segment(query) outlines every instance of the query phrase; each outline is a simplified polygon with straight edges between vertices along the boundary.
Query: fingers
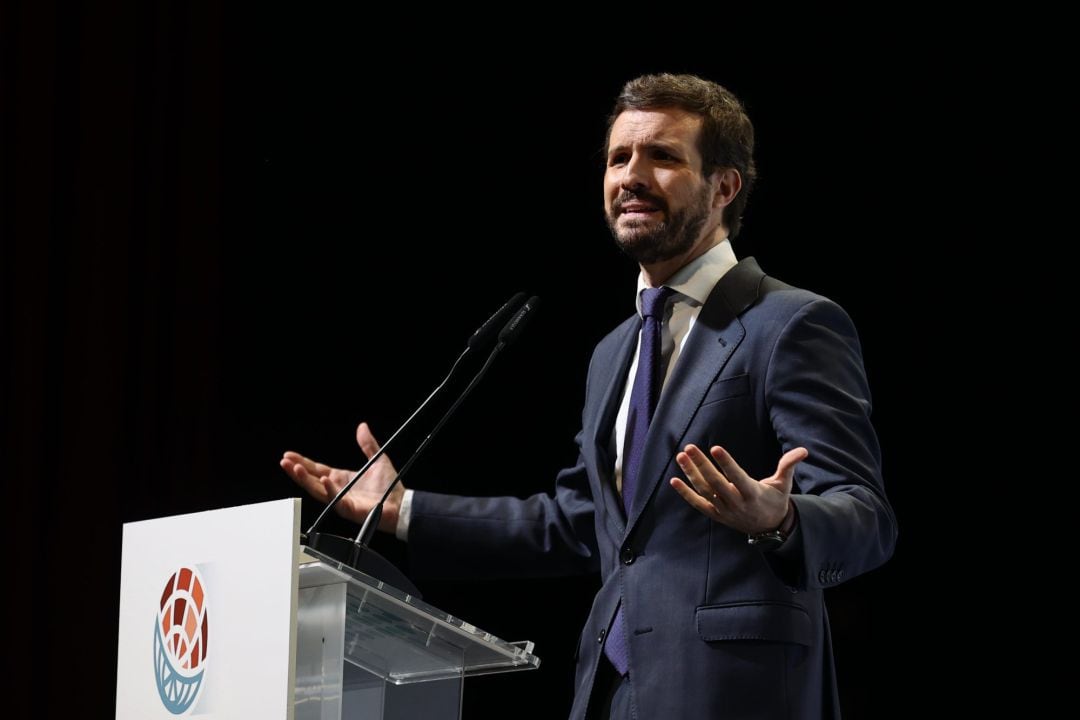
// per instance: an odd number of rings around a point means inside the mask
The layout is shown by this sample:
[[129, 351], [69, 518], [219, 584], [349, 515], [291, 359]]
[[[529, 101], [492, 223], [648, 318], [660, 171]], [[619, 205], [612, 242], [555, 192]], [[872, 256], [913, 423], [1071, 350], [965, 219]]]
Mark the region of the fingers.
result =
[[279, 463], [283, 470], [288, 474], [311, 495], [317, 499], [326, 501], [333, 497], [344, 484], [344, 480], [338, 476], [349, 475], [348, 471], [339, 471], [324, 464], [312, 460], [293, 451], [286, 451]]
[[319, 478], [319, 483], [321, 484], [325, 498], [328, 501], [337, 495], [348, 481], [344, 478], [332, 476], [323, 476]]
[[329, 475], [334, 469], [327, 465], [315, 461], [300, 454], [293, 451], [288, 451], [284, 453], [282, 461], [282, 467], [285, 467], [284, 463], [288, 461], [293, 464], [301, 465], [308, 473], [316, 475]]
[[306, 472], [303, 463], [303, 458], [296, 453], [290, 451], [285, 453], [279, 463], [282, 469], [296, 481], [301, 483], [301, 479]]
[[307, 465], [296, 457], [295, 453], [287, 453], [280, 462], [280, 466], [288, 474], [311, 495], [319, 499], [325, 499], [326, 493], [323, 483], [324, 476], [309, 471]]
[[374, 437], [367, 423], [363, 422], [357, 426], [356, 437], [357, 443], [365, 454], [365, 456], [369, 459], [379, 451], [380, 445]]
[[737, 488], [729, 480], [696, 445], [688, 445], [683, 453], [679, 453], [676, 458], [681, 468], [686, 474], [690, 485], [701, 495], [710, 501], [723, 503], [738, 502], [740, 493]]
[[713, 446], [710, 450], [710, 454], [717, 464], [720, 470], [724, 475], [739, 492], [744, 495], [751, 493], [755, 490], [756, 481], [752, 478], [739, 466], [728, 452], [719, 446]]
[[689, 504], [694, 508], [705, 515], [714, 520], [720, 520], [719, 514], [716, 508], [712, 503], [697, 492], [680, 479], [676, 477], [671, 479], [669, 482], [672, 488]]
[[789, 451], [782, 456], [778, 463], [775, 477], [778, 482], [779, 487], [786, 493], [790, 493], [792, 486], [795, 469], [798, 463], [806, 459], [809, 454], [805, 448], [799, 447]]

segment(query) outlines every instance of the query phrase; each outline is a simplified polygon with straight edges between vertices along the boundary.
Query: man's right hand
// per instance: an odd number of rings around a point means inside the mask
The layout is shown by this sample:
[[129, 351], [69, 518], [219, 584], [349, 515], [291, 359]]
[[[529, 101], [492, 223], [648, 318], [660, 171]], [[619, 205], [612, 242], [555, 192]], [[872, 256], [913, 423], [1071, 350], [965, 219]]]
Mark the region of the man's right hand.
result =
[[[327, 504], [354, 475], [356, 471], [334, 468], [310, 459], [293, 451], [286, 451], [280, 462], [282, 469], [311, 495]], [[384, 455], [379, 458], [335, 508], [341, 516], [361, 524], [398, 473], [389, 458]], [[396, 530], [401, 500], [406, 489], [399, 483], [385, 502], [378, 529], [391, 533]], [[360, 423], [356, 432], [357, 443], [369, 459], [379, 450], [379, 445], [366, 423]]]

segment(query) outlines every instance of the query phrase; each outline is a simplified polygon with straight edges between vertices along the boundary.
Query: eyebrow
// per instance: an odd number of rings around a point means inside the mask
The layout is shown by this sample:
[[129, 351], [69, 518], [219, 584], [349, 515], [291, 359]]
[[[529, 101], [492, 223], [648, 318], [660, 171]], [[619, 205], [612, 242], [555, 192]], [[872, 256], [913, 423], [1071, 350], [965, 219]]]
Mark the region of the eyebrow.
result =
[[[677, 146], [661, 141], [651, 141], [643, 145], [644, 149], [649, 150], [661, 150], [681, 157], [685, 153]], [[610, 149], [607, 154], [607, 157], [611, 157], [615, 153], [627, 151], [632, 147], [629, 145], [620, 145]]]

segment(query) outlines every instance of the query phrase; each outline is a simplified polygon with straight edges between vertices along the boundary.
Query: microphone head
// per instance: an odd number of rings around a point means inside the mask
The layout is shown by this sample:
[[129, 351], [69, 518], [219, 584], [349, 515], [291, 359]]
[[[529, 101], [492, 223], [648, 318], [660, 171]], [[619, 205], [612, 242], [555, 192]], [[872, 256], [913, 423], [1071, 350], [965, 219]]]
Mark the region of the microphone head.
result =
[[498, 336], [499, 344], [508, 345], [515, 341], [522, 331], [538, 305], [540, 299], [536, 296], [532, 296], [514, 315], [506, 324], [502, 329]]
[[524, 292], [518, 292], [513, 296], [477, 329], [467, 342], [467, 347], [471, 348], [488, 342], [500, 328], [503, 328], [508, 319], [525, 301], [526, 296]]

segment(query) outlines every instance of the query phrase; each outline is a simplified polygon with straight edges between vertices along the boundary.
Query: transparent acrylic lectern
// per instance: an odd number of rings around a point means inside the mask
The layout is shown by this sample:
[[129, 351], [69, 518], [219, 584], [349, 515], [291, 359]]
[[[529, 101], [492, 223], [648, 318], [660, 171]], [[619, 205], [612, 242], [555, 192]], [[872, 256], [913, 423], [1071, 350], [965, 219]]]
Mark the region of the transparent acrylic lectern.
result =
[[422, 602], [418, 598], [307, 547], [301, 547], [297, 617], [295, 720], [415, 719], [454, 720], [460, 717], [464, 678], [468, 676], [538, 668], [541, 660], [532, 654], [533, 642], [506, 642]]

